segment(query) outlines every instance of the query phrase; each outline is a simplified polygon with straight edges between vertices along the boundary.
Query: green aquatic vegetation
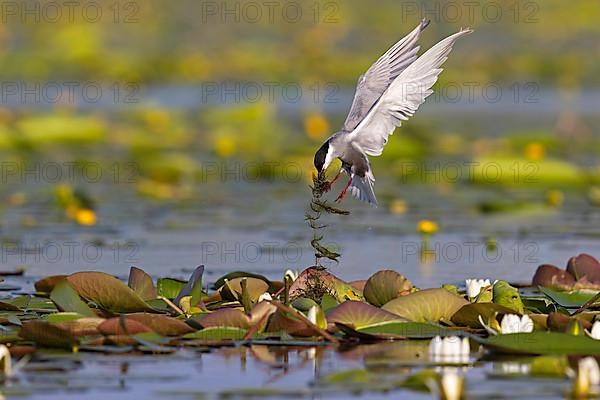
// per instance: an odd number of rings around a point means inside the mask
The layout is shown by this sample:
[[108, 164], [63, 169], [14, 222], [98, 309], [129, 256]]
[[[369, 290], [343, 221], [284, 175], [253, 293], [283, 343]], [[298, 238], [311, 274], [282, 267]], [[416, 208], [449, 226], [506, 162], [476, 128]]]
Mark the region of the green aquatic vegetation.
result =
[[[570, 316], [558, 312], [540, 313], [540, 301], [547, 309], [564, 310], [550, 291], [542, 290], [547, 297], [529, 296], [522, 302], [517, 289], [502, 280], [494, 284], [494, 302], [468, 302], [464, 297], [441, 288], [417, 289], [404, 277], [390, 270], [379, 271], [366, 281], [363, 292], [321, 268], [310, 267], [295, 277], [287, 275], [283, 281], [271, 280], [261, 275], [237, 271], [218, 278], [215, 285], [203, 286], [204, 266], [197, 266], [185, 282], [163, 277], [155, 280], [138, 267], [131, 268], [127, 284], [113, 276], [94, 271], [47, 277], [35, 283], [37, 294], [2, 299], [0, 321], [6, 332], [2, 341], [13, 346], [33, 345], [35, 349], [51, 348], [69, 350], [112, 352], [114, 347], [127, 352], [133, 351], [168, 354], [174, 351], [173, 346], [208, 347], [236, 343], [331, 343], [337, 346], [360, 342], [425, 340], [440, 336], [467, 336], [492, 353], [556, 355], [600, 355], [600, 342], [588, 337], [595, 314], [588, 299], [577, 301], [578, 315]], [[514, 320], [533, 322], [533, 331], [526, 333], [508, 333], [504, 328], [506, 316], [515, 313], [524, 317], [510, 316]], [[549, 371], [562, 363], [550, 362], [552, 368], [540, 364], [539, 371]], [[590, 257], [571, 261], [580, 269]], [[596, 263], [588, 263], [586, 274], [592, 276]]]
[[408, 294], [412, 291], [414, 287], [410, 281], [396, 271], [390, 270], [384, 270], [373, 274], [367, 281], [363, 290], [363, 294], [366, 301], [378, 307], [380, 307], [392, 300], [400, 296]]
[[449, 321], [456, 312], [463, 306], [470, 303], [462, 297], [455, 295], [444, 289], [439, 288], [437, 289], [425, 289], [394, 299], [382, 306], [382, 309], [401, 316], [415, 322], [437, 322], [441, 320]]
[[346, 215], [350, 214], [348, 211], [340, 209], [329, 204], [321, 198], [324, 192], [329, 190], [330, 182], [326, 179], [324, 170], [318, 173], [313, 175], [313, 186], [311, 186], [312, 196], [310, 204], [310, 211], [305, 214], [305, 219], [313, 232], [313, 238], [310, 243], [315, 251], [315, 266], [321, 266], [321, 259], [325, 258], [337, 262], [341, 254], [330, 247], [322, 244], [324, 236], [319, 232], [327, 226], [325, 225], [319, 225], [318, 221], [321, 217], [323, 213], [329, 214]]
[[512, 310], [519, 314], [524, 314], [524, 307], [518, 289], [513, 287], [505, 281], [497, 281], [493, 286], [493, 301], [494, 303]]

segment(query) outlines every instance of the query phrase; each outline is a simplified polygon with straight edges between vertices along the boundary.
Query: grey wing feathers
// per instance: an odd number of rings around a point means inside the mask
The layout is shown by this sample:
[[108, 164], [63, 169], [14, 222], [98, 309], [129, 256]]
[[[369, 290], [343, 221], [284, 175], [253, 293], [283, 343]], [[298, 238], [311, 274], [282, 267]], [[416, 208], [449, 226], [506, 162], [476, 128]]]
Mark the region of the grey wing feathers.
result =
[[402, 122], [414, 114], [418, 108], [432, 92], [432, 88], [442, 70], [441, 66], [447, 59], [452, 47], [458, 38], [472, 31], [466, 29], [454, 34], [442, 40], [427, 51], [403, 71], [392, 83], [352, 133], [346, 138], [368, 155], [377, 156], [381, 154], [389, 136]]
[[414, 30], [395, 44], [370, 67], [365, 74], [361, 75], [358, 81], [354, 98], [348, 115], [343, 126], [343, 130], [349, 132], [354, 130], [389, 86], [399, 74], [417, 59], [417, 54], [419, 47], [417, 43], [421, 33], [428, 25], [429, 21], [423, 20]]

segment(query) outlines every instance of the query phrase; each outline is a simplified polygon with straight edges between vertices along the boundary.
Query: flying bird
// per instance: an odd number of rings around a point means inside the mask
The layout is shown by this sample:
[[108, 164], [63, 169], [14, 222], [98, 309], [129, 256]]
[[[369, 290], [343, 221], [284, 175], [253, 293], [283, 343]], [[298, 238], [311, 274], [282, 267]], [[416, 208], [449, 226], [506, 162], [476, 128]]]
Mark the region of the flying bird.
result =
[[315, 154], [314, 165], [321, 176], [335, 158], [341, 159], [341, 168], [336, 177], [325, 186], [327, 191], [342, 172], [348, 173], [350, 180], [335, 201], [340, 201], [349, 189], [353, 196], [376, 207], [377, 202], [373, 189], [375, 180], [368, 156], [380, 156], [389, 137], [400, 124], [415, 114], [418, 108], [432, 92], [432, 88], [442, 70], [441, 65], [446, 61], [455, 42], [461, 37], [472, 32], [469, 28], [458, 32], [445, 38], [418, 57], [417, 53], [420, 48], [418, 41], [422, 32], [429, 24], [429, 20], [423, 20], [414, 30], [395, 44], [384, 54], [359, 78], [351, 108], [341, 130], [330, 136]]

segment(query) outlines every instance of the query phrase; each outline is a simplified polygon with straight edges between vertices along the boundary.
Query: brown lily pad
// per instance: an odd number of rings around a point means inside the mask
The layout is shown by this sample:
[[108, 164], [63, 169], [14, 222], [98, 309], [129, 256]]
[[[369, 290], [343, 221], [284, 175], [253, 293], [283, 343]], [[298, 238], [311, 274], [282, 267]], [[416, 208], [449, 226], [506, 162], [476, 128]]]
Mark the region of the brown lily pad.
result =
[[572, 275], [575, 280], [580, 280], [585, 279], [589, 282], [595, 284], [600, 284], [600, 263], [597, 259], [590, 255], [582, 253], [577, 256], [570, 258], [567, 265], [566, 271]]
[[574, 277], [570, 273], [555, 266], [547, 264], [545, 264], [538, 267], [532, 280], [532, 285], [553, 288], [561, 290], [568, 290], [572, 288], [576, 281]]
[[71, 349], [77, 344], [77, 339], [72, 331], [41, 320], [32, 320], [23, 322], [19, 335], [22, 339], [30, 340], [42, 347], [49, 347]]
[[99, 325], [103, 323], [106, 320], [102, 318], [96, 318], [91, 317], [87, 318], [80, 318], [76, 320], [71, 321], [59, 322], [53, 324], [53, 325], [65, 330], [69, 331], [75, 337], [88, 336], [92, 336], [101, 334], [100, 330], [98, 329]]
[[66, 278], [71, 286], [76, 290], [81, 297], [96, 304], [100, 308], [115, 313], [122, 313], [146, 311], [154, 311], [140, 296], [120, 280], [113, 276], [102, 272], [87, 271], [72, 274]]
[[65, 279], [68, 275], [52, 275], [54, 276], [49, 276], [39, 280], [34, 283], [34, 286], [37, 292], [46, 293], [51, 293], [57, 283]]
[[157, 298], [157, 291], [155, 287], [151, 276], [144, 271], [138, 267], [132, 266], [130, 270], [128, 282], [128, 286], [132, 289], [144, 300], [151, 300]]
[[179, 336], [196, 331], [192, 327], [183, 321], [175, 318], [160, 314], [144, 313], [134, 313], [130, 314], [127, 314], [126, 319], [134, 320], [141, 323], [160, 335], [165, 336]]
[[152, 330], [145, 325], [135, 320], [124, 317], [115, 317], [104, 321], [98, 326], [98, 330], [103, 334], [107, 336], [112, 335], [134, 335], [145, 332], [151, 332]]

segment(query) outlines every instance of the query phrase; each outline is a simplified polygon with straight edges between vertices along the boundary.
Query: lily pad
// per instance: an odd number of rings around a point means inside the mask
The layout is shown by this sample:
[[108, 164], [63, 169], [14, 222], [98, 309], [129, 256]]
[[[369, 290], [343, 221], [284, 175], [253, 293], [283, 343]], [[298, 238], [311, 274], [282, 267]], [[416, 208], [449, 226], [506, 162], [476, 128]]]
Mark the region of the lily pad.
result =
[[572, 257], [569, 259], [566, 270], [569, 273], [578, 281], [584, 279], [591, 283], [600, 284], [600, 262], [592, 256], [588, 254], [579, 254], [578, 256]]
[[515, 311], [506, 307], [493, 303], [471, 303], [462, 307], [452, 316], [451, 321], [458, 326], [464, 326], [474, 328], [484, 328], [479, 321], [480, 316], [484, 321], [488, 321], [495, 314], [501, 315], [508, 314], [514, 314]]
[[153, 311], [153, 309], [136, 293], [121, 281], [113, 276], [102, 272], [89, 271], [91, 272], [81, 272], [75, 273], [67, 277], [68, 282], [79, 294], [83, 298], [94, 303], [100, 308], [111, 312], [120, 313], [147, 311]]
[[228, 300], [233, 301], [238, 299], [242, 292], [241, 282], [245, 279], [246, 281], [246, 288], [251, 301], [256, 302], [261, 295], [269, 289], [269, 285], [261, 279], [254, 278], [238, 277], [240, 278], [235, 278], [223, 285], [220, 290], [221, 296], [224, 300]]
[[348, 335], [366, 339], [391, 340], [394, 339], [429, 339], [438, 336], [451, 336], [457, 334], [457, 330], [452, 330], [438, 325], [421, 322], [405, 322], [390, 321], [368, 326], [359, 329], [349, 329], [348, 325], [340, 324], [337, 325]]
[[101, 333], [105, 335], [135, 335], [141, 333], [147, 332], [151, 332], [152, 330], [143, 324], [135, 320], [127, 318], [125, 316], [108, 319], [99, 325], [98, 328]]
[[195, 306], [200, 299], [200, 295], [202, 283], [202, 278], [204, 271], [204, 265], [199, 265], [193, 272], [185, 286], [181, 290], [174, 300], [175, 304], [179, 304], [182, 298], [186, 296], [192, 296], [195, 304], [191, 304], [191, 306]]
[[524, 314], [524, 306], [517, 288], [513, 287], [505, 281], [500, 280], [496, 282], [493, 286], [493, 301], [494, 303], [510, 309], [519, 314]]
[[271, 285], [271, 281], [262, 275], [249, 272], [241, 271], [234, 271], [223, 276], [216, 280], [214, 284], [214, 288], [217, 289], [221, 288], [224, 284], [225, 280], [233, 281], [233, 279], [242, 278], [246, 277], [247, 278], [259, 279], [262, 280], [270, 286]]
[[159, 278], [157, 281], [157, 294], [171, 300], [175, 299], [183, 289], [187, 283], [186, 281], [170, 278]]
[[132, 266], [130, 270], [128, 282], [128, 286], [134, 290], [143, 300], [149, 300], [157, 298], [157, 292], [152, 279], [147, 273], [138, 267]]
[[52, 275], [54, 276], [49, 276], [39, 280], [35, 282], [34, 286], [37, 292], [46, 293], [50, 293], [54, 288], [56, 284], [67, 277], [67, 275]]
[[391, 270], [383, 270], [375, 273], [368, 279], [364, 287], [363, 293], [364, 299], [375, 306], [380, 307], [399, 296], [409, 294], [413, 286], [411, 282], [402, 275], [395, 271]]
[[553, 332], [535, 331], [531, 333], [526, 333], [504, 334], [490, 337], [485, 339], [477, 336], [471, 336], [472, 339], [482, 344], [487, 348], [501, 353], [522, 354], [557, 355], [565, 354], [568, 355], [600, 355], [600, 341], [595, 340], [583, 335], [576, 336], [563, 333]]
[[576, 280], [570, 273], [555, 266], [547, 264], [545, 264], [538, 267], [532, 280], [532, 285], [557, 289], [562, 290], [570, 290], [575, 284]]
[[599, 291], [584, 290], [568, 291], [558, 291], [550, 288], [544, 287], [539, 287], [539, 290], [545, 295], [561, 306], [568, 308], [579, 308], [593, 298]]
[[384, 322], [391, 321], [405, 321], [407, 320], [397, 315], [360, 301], [355, 301], [347, 300], [331, 310], [327, 314], [327, 319], [328, 323], [333, 324], [340, 323], [358, 329]]
[[415, 322], [437, 322], [441, 320], [448, 320], [463, 306], [470, 303], [463, 298], [440, 288], [422, 290], [408, 295], [397, 298], [385, 304], [382, 309], [393, 313]]
[[55, 303], [58, 309], [67, 312], [73, 312], [88, 317], [96, 317], [96, 313], [82, 300], [77, 291], [69, 284], [68, 280], [64, 279], [56, 284], [50, 295], [50, 299]]
[[77, 344], [77, 340], [71, 331], [41, 320], [34, 320], [24, 322], [19, 332], [19, 336], [27, 340], [30, 340], [43, 347], [53, 347], [71, 349]]
[[179, 336], [196, 331], [184, 321], [171, 317], [165, 315], [149, 313], [131, 313], [126, 316], [127, 319], [131, 319], [141, 323], [151, 329], [158, 334], [164, 336]]
[[191, 333], [184, 335], [184, 338], [189, 339], [208, 341], [238, 340], [242, 340], [246, 335], [248, 331], [244, 329], [232, 327], [210, 327], [202, 330]]

